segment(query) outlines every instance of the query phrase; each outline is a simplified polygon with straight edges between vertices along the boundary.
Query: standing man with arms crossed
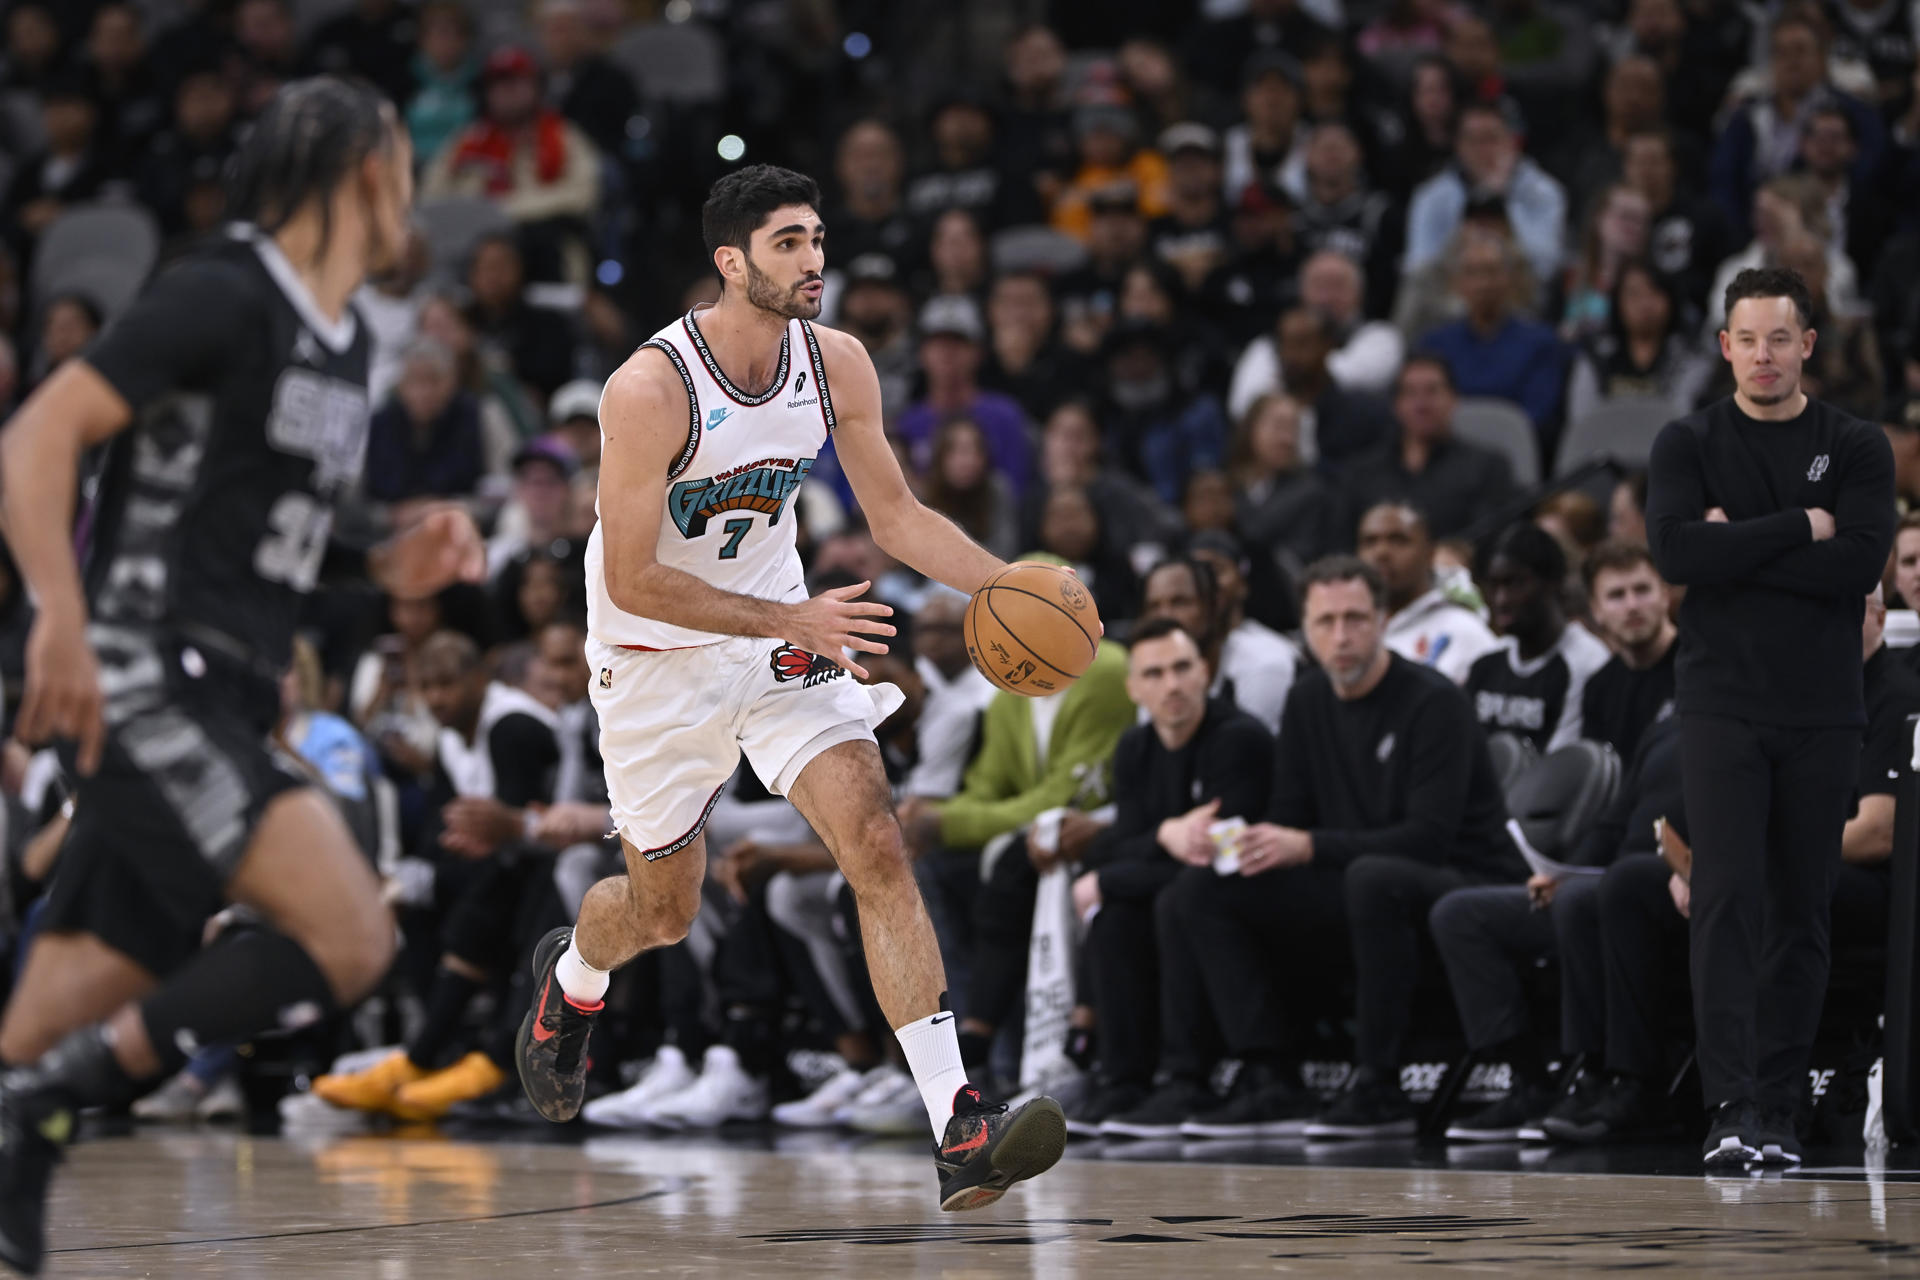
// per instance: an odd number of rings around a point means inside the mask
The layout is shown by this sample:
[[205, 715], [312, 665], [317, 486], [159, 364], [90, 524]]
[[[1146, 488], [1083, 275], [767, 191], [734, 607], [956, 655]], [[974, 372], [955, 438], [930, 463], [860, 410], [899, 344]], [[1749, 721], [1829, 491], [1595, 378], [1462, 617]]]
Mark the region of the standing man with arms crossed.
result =
[[1708, 1170], [1799, 1161], [1795, 1117], [1828, 978], [1830, 909], [1865, 720], [1860, 638], [1864, 597], [1880, 581], [1895, 524], [1893, 461], [1882, 432], [1804, 394], [1801, 369], [1815, 347], [1808, 287], [1790, 270], [1741, 271], [1728, 288], [1721, 346], [1735, 376], [1736, 394], [1665, 427], [1651, 455], [1647, 519], [1650, 547], [1664, 579], [1690, 588], [1682, 606], [1676, 684], [1683, 789], [1693, 844], [1691, 951], [1699, 1065], [1712, 1124], [1702, 1154]]
[[569, 1120], [582, 1105], [588, 1037], [612, 971], [645, 950], [681, 940], [697, 912], [705, 869], [704, 819], [743, 752], [770, 792], [788, 797], [822, 838], [854, 891], [875, 993], [901, 1044], [932, 1123], [943, 1210], [980, 1208], [1055, 1163], [1065, 1147], [1065, 1117], [1050, 1097], [1014, 1109], [988, 1106], [966, 1078], [934, 933], [907, 858], [872, 728], [900, 704], [899, 691], [846, 679], [867, 674], [848, 653], [885, 653], [887, 606], [858, 600], [866, 582], [807, 598], [795, 541], [792, 497], [829, 435], [880, 547], [928, 576], [970, 595], [1004, 565], [912, 496], [884, 436], [879, 385], [872, 363], [857, 340], [807, 323], [820, 312], [825, 231], [815, 182], [793, 171], [762, 165], [739, 170], [717, 181], [703, 210], [703, 235], [724, 285], [719, 303], [694, 310], [644, 344], [610, 380], [603, 395], [599, 522], [588, 544], [589, 660], [609, 790], [629, 873], [593, 886], [572, 929], [555, 930], [535, 952], [536, 999], [520, 1032], [519, 1070], [531, 1102], [551, 1121]]

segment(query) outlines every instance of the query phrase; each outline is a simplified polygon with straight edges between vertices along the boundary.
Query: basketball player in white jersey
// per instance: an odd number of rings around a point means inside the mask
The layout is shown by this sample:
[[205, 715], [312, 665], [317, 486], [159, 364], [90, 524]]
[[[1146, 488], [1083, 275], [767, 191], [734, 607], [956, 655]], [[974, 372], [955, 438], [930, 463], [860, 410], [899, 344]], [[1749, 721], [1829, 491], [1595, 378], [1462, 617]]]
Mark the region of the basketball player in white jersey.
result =
[[859, 600], [866, 582], [808, 598], [795, 543], [795, 492], [829, 435], [879, 545], [929, 577], [970, 595], [1004, 565], [911, 495], [883, 432], [879, 381], [858, 341], [808, 323], [821, 309], [824, 232], [815, 182], [791, 171], [762, 164], [717, 181], [703, 210], [703, 235], [724, 283], [720, 302], [676, 320], [640, 347], [605, 386], [598, 523], [588, 546], [590, 660], [612, 811], [622, 839], [628, 874], [600, 882], [587, 895], [574, 928], [554, 930], [535, 952], [536, 999], [520, 1031], [518, 1065], [529, 1099], [551, 1121], [569, 1120], [582, 1106], [588, 1036], [614, 968], [685, 937], [699, 906], [707, 854], [702, 824], [742, 753], [771, 792], [790, 798], [831, 850], [855, 894], [872, 984], [918, 1084], [932, 1125], [943, 1210], [980, 1208], [1055, 1163], [1065, 1147], [1064, 1117], [1053, 1099], [1039, 1098], [1014, 1111], [987, 1105], [965, 1076], [936, 940], [906, 856], [872, 729], [902, 701], [892, 685], [867, 686], [853, 653], [885, 653], [887, 606]]

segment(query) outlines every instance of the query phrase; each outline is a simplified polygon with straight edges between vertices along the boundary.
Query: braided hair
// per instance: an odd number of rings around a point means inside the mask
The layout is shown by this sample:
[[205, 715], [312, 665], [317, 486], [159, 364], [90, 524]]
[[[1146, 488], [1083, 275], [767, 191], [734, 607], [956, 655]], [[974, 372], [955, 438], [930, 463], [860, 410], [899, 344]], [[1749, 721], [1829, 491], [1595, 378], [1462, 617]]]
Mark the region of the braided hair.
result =
[[231, 181], [236, 215], [270, 235], [282, 228], [311, 201], [319, 200], [321, 249], [331, 237], [331, 193], [368, 155], [392, 146], [397, 122], [391, 105], [369, 86], [332, 76], [317, 76], [288, 83], [277, 92], [246, 137], [233, 162]]

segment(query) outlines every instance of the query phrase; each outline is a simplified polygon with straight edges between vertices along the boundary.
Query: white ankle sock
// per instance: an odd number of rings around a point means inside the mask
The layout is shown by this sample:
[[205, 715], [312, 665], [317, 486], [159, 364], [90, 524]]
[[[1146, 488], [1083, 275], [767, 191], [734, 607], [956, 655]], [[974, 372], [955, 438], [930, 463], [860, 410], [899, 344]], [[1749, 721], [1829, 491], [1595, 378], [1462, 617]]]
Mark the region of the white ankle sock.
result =
[[936, 1142], [941, 1139], [953, 1114], [953, 1102], [956, 1092], [968, 1082], [957, 1038], [956, 1014], [943, 1012], [898, 1028], [895, 1032], [929, 1116]]
[[610, 972], [592, 967], [581, 958], [575, 945], [571, 943], [556, 964], [555, 974], [566, 996], [579, 1005], [594, 1005], [601, 1001], [610, 984]]

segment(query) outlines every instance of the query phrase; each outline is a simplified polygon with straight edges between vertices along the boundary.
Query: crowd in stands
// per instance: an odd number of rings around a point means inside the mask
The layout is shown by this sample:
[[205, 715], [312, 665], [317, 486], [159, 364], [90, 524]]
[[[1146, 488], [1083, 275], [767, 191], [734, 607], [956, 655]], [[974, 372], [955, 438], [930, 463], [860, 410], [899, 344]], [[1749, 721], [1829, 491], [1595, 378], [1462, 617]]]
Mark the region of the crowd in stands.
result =
[[[279, 738], [341, 803], [383, 876], [405, 948], [388, 984], [324, 1044], [354, 1053], [311, 1085], [323, 1104], [408, 1118], [528, 1116], [509, 1065], [530, 944], [619, 866], [586, 689], [583, 550], [595, 520], [599, 388], [646, 335], [716, 295], [696, 216], [710, 180], [738, 162], [779, 161], [819, 177], [828, 232], [825, 314], [872, 355], [897, 453], [918, 494], [997, 554], [1071, 564], [1096, 598], [1108, 635], [1087, 675], [1053, 699], [997, 694], [966, 658], [961, 597], [894, 562], [871, 539], [829, 445], [796, 507], [810, 588], [869, 580], [900, 626], [893, 653], [868, 665], [907, 696], [880, 733], [905, 835], [938, 930], [971, 1078], [1067, 1090], [1073, 1131], [1116, 1138], [1406, 1135], [1416, 1115], [1400, 1075], [1413, 1038], [1435, 1034], [1509, 1070], [1510, 1090], [1452, 1123], [1452, 1136], [1592, 1141], [1665, 1132], [1699, 1109], [1669, 1086], [1685, 1055], [1686, 828], [1671, 729], [1676, 601], [1645, 551], [1643, 464], [1652, 428], [1730, 390], [1716, 335], [1725, 283], [1744, 266], [1792, 266], [1817, 299], [1807, 391], [1886, 428], [1904, 505], [1920, 488], [1920, 31], [1913, 7], [1865, 0], [1491, 0], [1158, 0], [1154, 3], [514, 0], [12, 0], [0, 80], [0, 410], [10, 410], [125, 304], [77, 263], [61, 229], [98, 206], [135, 211], [155, 232], [154, 270], [223, 228], [223, 164], [277, 85], [316, 71], [364, 77], [389, 94], [415, 143], [420, 219], [407, 264], [357, 299], [374, 341], [366, 478], [341, 524], [378, 535], [433, 502], [463, 503], [488, 530], [488, 582], [412, 602], [347, 583], [314, 596]], [[868, 985], [850, 893], [808, 824], [743, 770], [711, 811], [706, 905], [692, 936], [621, 971], [596, 1042], [590, 1124], [680, 1129], [747, 1120], [916, 1134], [923, 1110]], [[1920, 709], [1920, 517], [1908, 517], [1862, 639], [1871, 719], [1833, 936], [1870, 947], [1881, 936], [1905, 716]], [[7, 920], [19, 956], [58, 855], [66, 789], [49, 757], [7, 742]], [[1571, 751], [1616, 761], [1610, 800], [1556, 856], [1577, 873], [1531, 870], [1508, 826], [1516, 776]], [[234, 1112], [245, 1059], [217, 1046], [139, 1108], [152, 1119]], [[1028, 960], [1043, 935], [1074, 950], [1065, 1007], [1041, 1018]], [[30, 604], [0, 572], [0, 676], [17, 699]], [[1580, 466], [1603, 414], [1621, 424], [1613, 471]], [[1351, 1063], [1340, 1081], [1303, 1076], [1307, 1060]]]

